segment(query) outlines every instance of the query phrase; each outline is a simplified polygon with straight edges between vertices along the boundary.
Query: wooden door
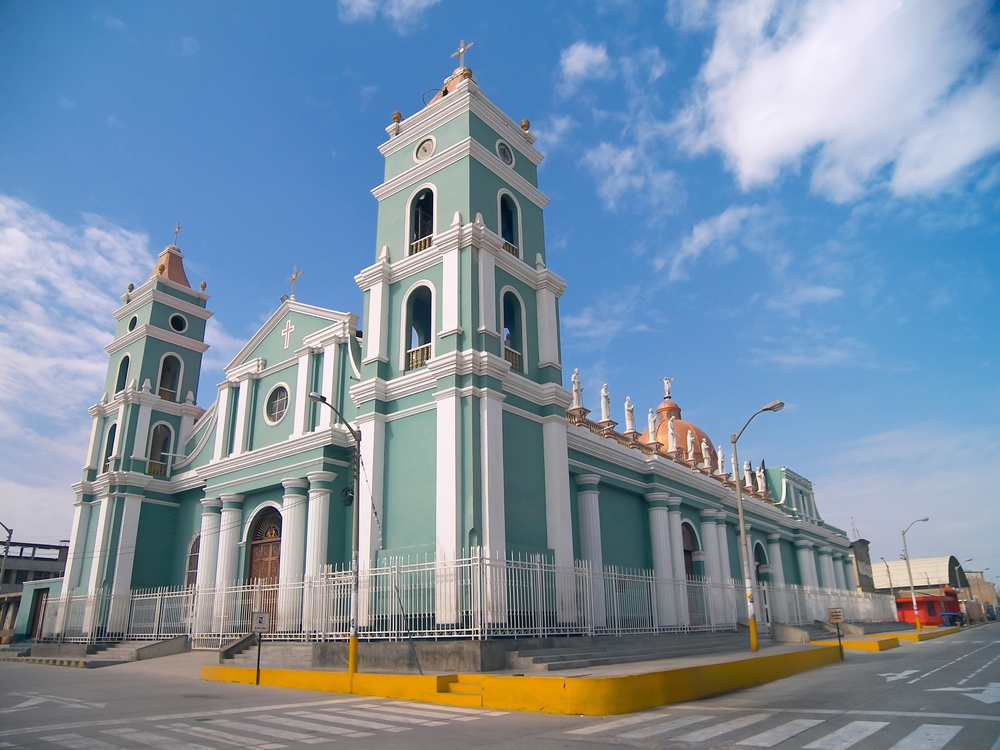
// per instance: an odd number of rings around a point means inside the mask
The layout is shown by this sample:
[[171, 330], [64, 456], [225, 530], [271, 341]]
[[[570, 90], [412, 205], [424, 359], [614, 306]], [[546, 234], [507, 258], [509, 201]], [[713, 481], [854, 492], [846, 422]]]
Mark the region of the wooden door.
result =
[[48, 594], [48, 589], [36, 591], [32, 613], [30, 637], [37, 640], [42, 636], [43, 632], [44, 617]]
[[278, 582], [279, 576], [280, 538], [278, 539], [252, 542], [251, 547], [250, 580], [268, 584], [274, 584]]

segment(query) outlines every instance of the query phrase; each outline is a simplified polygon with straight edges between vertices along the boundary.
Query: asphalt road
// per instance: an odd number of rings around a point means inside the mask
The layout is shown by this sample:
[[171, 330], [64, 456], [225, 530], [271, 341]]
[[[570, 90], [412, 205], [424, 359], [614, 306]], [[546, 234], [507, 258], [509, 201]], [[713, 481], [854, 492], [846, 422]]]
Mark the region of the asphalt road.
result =
[[488, 748], [520, 750], [622, 746], [704, 749], [759, 747], [814, 750], [1000, 750], [1000, 624], [989, 624], [952, 636], [877, 654], [850, 653], [843, 663], [756, 688], [706, 700], [608, 719], [463, 709], [323, 693], [204, 682], [194, 678], [199, 662], [212, 657], [197, 653], [94, 670], [0, 663], [0, 748], [69, 748], [73, 750], [115, 750], [119, 748], [159, 748], [170, 750], [241, 748], [272, 750], [335, 746], [345, 748]]

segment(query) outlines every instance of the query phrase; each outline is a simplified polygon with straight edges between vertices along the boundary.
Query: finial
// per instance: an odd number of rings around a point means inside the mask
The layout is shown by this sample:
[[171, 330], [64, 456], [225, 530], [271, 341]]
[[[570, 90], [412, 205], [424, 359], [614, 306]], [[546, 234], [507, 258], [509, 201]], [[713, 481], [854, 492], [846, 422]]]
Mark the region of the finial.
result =
[[305, 274], [302, 273], [298, 269], [296, 264], [293, 268], [293, 272], [292, 276], [286, 279], [286, 283], [291, 283], [291, 291], [289, 297], [290, 300], [295, 300], [295, 286], [298, 279]]
[[173, 233], [173, 246], [176, 247], [177, 245], [177, 236], [182, 229], [183, 229], [182, 225], [178, 222]]
[[401, 112], [397, 110], [392, 113], [391, 118], [393, 122], [397, 124], [401, 122], [402, 118]]
[[127, 292], [131, 294], [134, 290], [134, 284], [130, 283], [129, 283], [127, 287]]
[[[466, 52], [473, 46], [473, 42], [466, 43], [461, 39], [458, 50], [450, 56], [452, 58], [459, 57], [459, 67], [465, 70], [464, 56]], [[468, 75], [464, 77], [471, 77], [471, 70]]]
[[157, 267], [157, 273], [161, 275], [164, 273], [165, 269], [165, 265], [161, 263]]
[[202, 281], [199, 286], [201, 292], [205, 292], [207, 285], [205, 281]]
[[526, 118], [521, 120], [520, 126], [523, 131], [528, 132], [530, 128], [530, 121]]

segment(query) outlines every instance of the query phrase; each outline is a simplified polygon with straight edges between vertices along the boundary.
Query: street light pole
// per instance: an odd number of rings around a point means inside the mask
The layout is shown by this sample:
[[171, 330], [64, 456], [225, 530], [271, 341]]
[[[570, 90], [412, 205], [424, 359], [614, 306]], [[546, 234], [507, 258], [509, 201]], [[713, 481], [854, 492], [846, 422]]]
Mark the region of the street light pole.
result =
[[758, 640], [754, 607], [753, 586], [750, 569], [748, 541], [746, 530], [737, 445], [738, 440], [754, 418], [765, 411], [777, 412], [784, 408], [784, 402], [777, 400], [767, 405], [750, 417], [739, 432], [731, 435], [731, 439], [733, 455], [733, 468], [736, 487], [742, 569], [745, 583], [751, 651], [758, 651]]
[[340, 420], [352, 436], [354, 444], [353, 487], [352, 555], [348, 666], [349, 684], [349, 691], [353, 692], [354, 676], [357, 672], [358, 654], [358, 618], [359, 596], [359, 514], [361, 447], [361, 432], [353, 429], [337, 408], [318, 392], [309, 392], [308, 397], [311, 401], [327, 405]]
[[904, 558], [906, 563], [911, 593], [911, 599], [916, 628], [919, 634], [922, 629], [920, 622], [910, 562], [906, 541], [906, 534], [915, 523], [928, 521], [929, 517], [924, 517], [913, 522], [902, 531], [902, 535], [904, 546]]
[[890, 589], [890, 594], [893, 600], [894, 608], [896, 608], [896, 599], [893, 587], [890, 568], [887, 562], [883, 556], [880, 558], [886, 566]]
[[0, 521], [0, 526], [7, 531], [7, 535], [2, 562], [0, 562], [0, 586], [2, 586], [4, 577], [6, 563], [8, 558], [9, 551], [12, 535], [12, 528], [8, 527]]

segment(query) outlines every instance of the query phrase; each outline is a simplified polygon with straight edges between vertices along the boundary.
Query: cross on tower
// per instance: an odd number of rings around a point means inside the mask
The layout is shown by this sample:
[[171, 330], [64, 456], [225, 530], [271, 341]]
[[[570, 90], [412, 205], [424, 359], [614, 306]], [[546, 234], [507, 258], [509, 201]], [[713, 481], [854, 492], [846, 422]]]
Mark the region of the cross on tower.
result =
[[179, 222], [178, 222], [175, 228], [172, 233], [173, 235], [173, 246], [177, 246], [176, 244], [177, 236], [183, 227]]
[[473, 42], [465, 43], [464, 40], [460, 40], [460, 45], [457, 51], [451, 55], [451, 58], [459, 57], [460, 68], [465, 68], [464, 57], [465, 52], [475, 44]]
[[291, 283], [291, 288], [290, 299], [295, 300], [295, 286], [298, 278], [304, 275], [303, 272], [299, 271], [296, 264], [293, 268], [293, 272], [292, 276], [286, 279], [286, 283]]
[[279, 333], [284, 336], [284, 349], [287, 349], [289, 345], [289, 338], [292, 332], [295, 328], [292, 324], [290, 319], [287, 320], [283, 330]]

